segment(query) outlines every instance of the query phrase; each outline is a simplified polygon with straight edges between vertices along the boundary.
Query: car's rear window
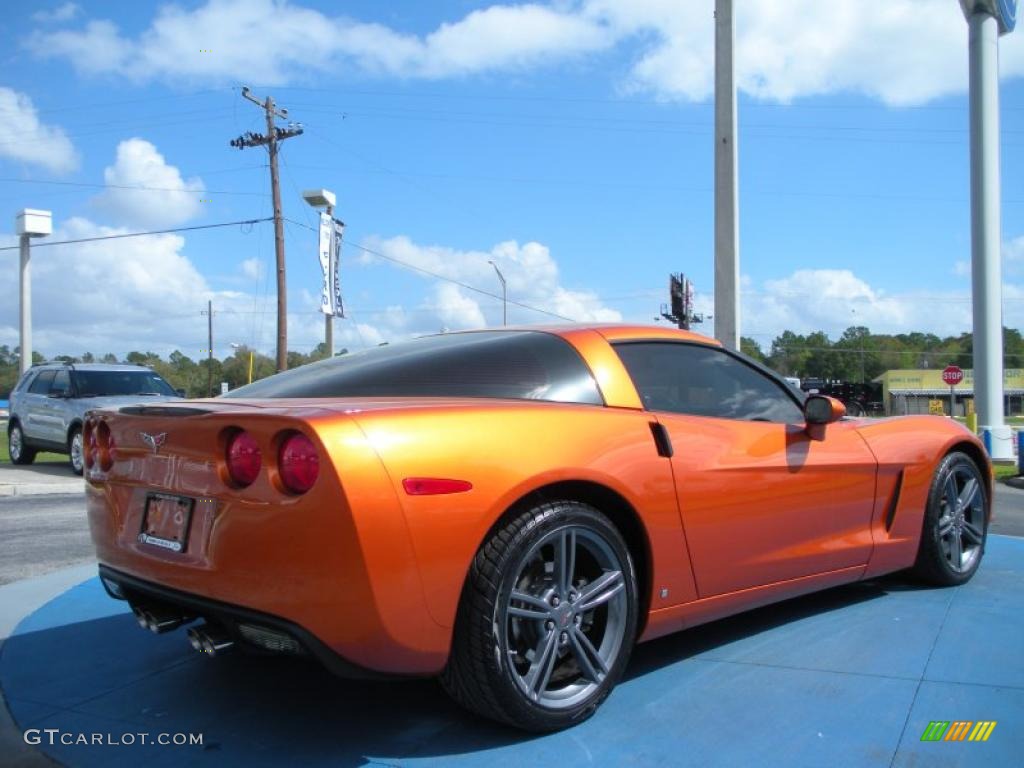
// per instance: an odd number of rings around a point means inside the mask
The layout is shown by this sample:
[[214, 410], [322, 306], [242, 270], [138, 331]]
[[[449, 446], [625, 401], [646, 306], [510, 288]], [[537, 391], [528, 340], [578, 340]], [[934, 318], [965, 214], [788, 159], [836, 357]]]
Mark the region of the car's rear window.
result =
[[118, 371], [76, 370], [73, 374], [76, 390], [78, 397], [149, 395], [176, 396], [174, 388], [158, 374], [152, 371]]
[[552, 334], [526, 331], [478, 332], [438, 335], [340, 356], [281, 373], [232, 391], [224, 397], [252, 398], [406, 397], [475, 397], [538, 400], [600, 405], [603, 401], [593, 376], [577, 352], [568, 342]]

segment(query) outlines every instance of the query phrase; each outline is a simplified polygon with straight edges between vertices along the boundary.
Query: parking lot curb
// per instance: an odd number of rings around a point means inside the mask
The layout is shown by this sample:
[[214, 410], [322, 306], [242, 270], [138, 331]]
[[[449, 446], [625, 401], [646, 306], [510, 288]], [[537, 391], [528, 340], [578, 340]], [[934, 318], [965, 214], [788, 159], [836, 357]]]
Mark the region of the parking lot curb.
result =
[[57, 483], [34, 483], [0, 484], [0, 497], [23, 496], [56, 495], [84, 494], [84, 481]]

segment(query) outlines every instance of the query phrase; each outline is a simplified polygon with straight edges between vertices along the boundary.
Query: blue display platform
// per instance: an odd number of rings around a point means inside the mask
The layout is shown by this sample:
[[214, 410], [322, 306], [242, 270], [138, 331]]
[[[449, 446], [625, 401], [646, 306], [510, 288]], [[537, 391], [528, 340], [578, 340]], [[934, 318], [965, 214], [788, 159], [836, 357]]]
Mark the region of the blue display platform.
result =
[[[752, 612], [638, 647], [625, 679], [593, 719], [573, 729], [544, 737], [526, 735], [465, 714], [431, 681], [372, 683], [337, 680], [314, 664], [292, 659], [244, 655], [210, 658], [194, 653], [181, 630], [157, 637], [139, 629], [124, 603], [109, 599], [95, 578], [70, 590], [27, 617], [0, 649], [0, 687], [19, 729], [39, 729], [39, 750], [67, 766], [290, 765], [531, 766], [540, 764], [630, 766], [1020, 766], [1024, 761], [1024, 540], [991, 535], [984, 564], [972, 583], [957, 589], [926, 589], [894, 577], [845, 587]], [[997, 722], [987, 742], [921, 742], [922, 734], [931, 720]], [[140, 734], [202, 733], [203, 746], [141, 745]], [[60, 744], [83, 735], [136, 744]]]

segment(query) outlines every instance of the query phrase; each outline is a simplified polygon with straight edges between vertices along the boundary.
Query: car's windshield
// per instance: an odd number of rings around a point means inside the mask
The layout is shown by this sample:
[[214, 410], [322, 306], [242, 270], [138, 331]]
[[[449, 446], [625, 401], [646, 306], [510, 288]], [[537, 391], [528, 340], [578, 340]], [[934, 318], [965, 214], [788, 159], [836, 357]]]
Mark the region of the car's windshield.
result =
[[152, 371], [132, 371], [75, 371], [73, 375], [75, 384], [76, 392], [79, 397], [146, 395], [175, 396], [176, 392], [171, 385], [158, 374]]

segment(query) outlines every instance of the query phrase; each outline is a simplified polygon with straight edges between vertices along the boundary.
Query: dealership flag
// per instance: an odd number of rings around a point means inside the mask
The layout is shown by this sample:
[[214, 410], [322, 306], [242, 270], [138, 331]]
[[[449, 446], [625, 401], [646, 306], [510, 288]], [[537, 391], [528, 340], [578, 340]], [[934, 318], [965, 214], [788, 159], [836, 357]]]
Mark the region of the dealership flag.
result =
[[344, 317], [340, 286], [340, 252], [344, 227], [343, 223], [336, 221], [326, 213], [321, 213], [319, 233], [319, 258], [323, 273], [323, 282], [321, 304], [321, 310], [324, 314]]

